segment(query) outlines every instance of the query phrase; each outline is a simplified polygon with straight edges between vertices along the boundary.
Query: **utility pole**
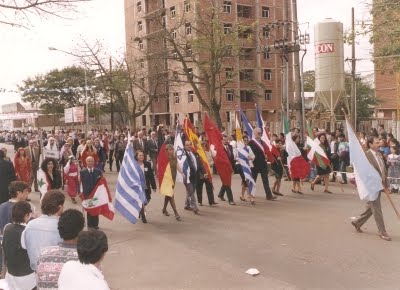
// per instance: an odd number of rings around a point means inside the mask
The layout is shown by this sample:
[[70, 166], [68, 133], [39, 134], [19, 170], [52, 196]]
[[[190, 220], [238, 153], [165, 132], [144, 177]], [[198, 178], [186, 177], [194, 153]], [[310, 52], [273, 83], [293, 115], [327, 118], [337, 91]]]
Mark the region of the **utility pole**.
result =
[[351, 77], [352, 75], [351, 90], [351, 123], [354, 127], [356, 131], [357, 130], [356, 123], [356, 68], [355, 47], [355, 25], [354, 10], [354, 6], [352, 9], [352, 57], [351, 61], [352, 65]]
[[[111, 122], [111, 130], [114, 130], [114, 108], [113, 97], [113, 93], [111, 89], [110, 92], [110, 104]], [[109, 59], [110, 77], [112, 81], [112, 60], [111, 55]]]
[[[289, 105], [289, 78], [288, 55], [285, 51], [282, 60], [283, 58], [283, 81], [282, 79], [283, 85], [283, 96], [285, 107], [287, 120], [290, 122]], [[283, 29], [283, 35], [284, 43], [288, 41], [289, 29], [288, 20], [289, 22], [289, 0], [284, 0], [284, 5], [283, 9], [284, 13], [284, 19], [285, 25]]]
[[[303, 140], [304, 132], [304, 121], [303, 123], [304, 118], [302, 115], [302, 108], [301, 89], [302, 83], [301, 85], [300, 63], [299, 52], [297, 49], [293, 54], [293, 68], [294, 90], [295, 88], [294, 95], [294, 101], [293, 108], [296, 114], [296, 125], [300, 130], [302, 138]], [[292, 0], [292, 40], [295, 41], [299, 38], [298, 26], [297, 11], [297, 0]]]

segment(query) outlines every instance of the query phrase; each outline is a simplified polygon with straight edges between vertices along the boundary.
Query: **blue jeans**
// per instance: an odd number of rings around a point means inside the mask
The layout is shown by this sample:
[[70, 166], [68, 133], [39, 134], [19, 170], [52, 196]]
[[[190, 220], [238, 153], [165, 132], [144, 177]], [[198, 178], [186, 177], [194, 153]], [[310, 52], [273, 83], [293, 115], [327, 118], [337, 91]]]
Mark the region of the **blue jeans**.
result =
[[341, 174], [343, 182], [346, 182], [347, 184], [347, 174], [342, 172], [346, 172], [346, 167], [348, 166], [348, 162], [345, 160], [340, 160], [339, 165], [339, 169], [342, 173]]

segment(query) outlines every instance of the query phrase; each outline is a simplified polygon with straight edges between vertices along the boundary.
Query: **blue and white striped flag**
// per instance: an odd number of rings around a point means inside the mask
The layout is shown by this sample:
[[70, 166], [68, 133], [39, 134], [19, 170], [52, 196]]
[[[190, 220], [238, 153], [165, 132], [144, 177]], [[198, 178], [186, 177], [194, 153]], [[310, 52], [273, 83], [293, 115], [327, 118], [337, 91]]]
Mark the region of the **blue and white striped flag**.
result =
[[248, 181], [248, 187], [249, 193], [253, 196], [255, 196], [255, 181], [254, 181], [250, 166], [249, 155], [250, 150], [249, 146], [245, 147], [242, 136], [240, 125], [238, 120], [236, 116], [236, 133], [237, 151], [239, 164], [240, 164], [244, 174], [246, 181]]
[[145, 195], [145, 181], [143, 172], [134, 156], [134, 152], [133, 147], [130, 143], [130, 135], [128, 138], [128, 143], [118, 177], [116, 188], [115, 209], [123, 215], [127, 219], [134, 224], [136, 223], [143, 205], [147, 202]]
[[[175, 138], [174, 147], [175, 152], [177, 157], [177, 161], [182, 170], [184, 174], [184, 176], [178, 172], [177, 171], [176, 181], [183, 183], [187, 183], [189, 182], [189, 180], [190, 168], [186, 159], [187, 157], [185, 152], [183, 143], [182, 139], [182, 135], [177, 129]], [[185, 182], [184, 181], [185, 178]]]

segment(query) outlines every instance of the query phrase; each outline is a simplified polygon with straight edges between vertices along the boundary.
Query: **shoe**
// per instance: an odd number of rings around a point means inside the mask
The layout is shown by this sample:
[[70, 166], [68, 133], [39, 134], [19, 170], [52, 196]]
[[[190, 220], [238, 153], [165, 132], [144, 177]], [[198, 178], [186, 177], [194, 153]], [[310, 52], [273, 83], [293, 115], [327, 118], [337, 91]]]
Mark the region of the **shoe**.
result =
[[296, 192], [293, 188], [292, 191], [291, 189], [292, 193], [297, 193], [297, 190]]
[[314, 191], [315, 183], [312, 182], [311, 185], [311, 190]]
[[184, 209], [189, 211], [193, 211], [192, 210], [190, 207], [186, 206], [185, 205]]
[[388, 241], [392, 241], [391, 237], [389, 235], [385, 234], [383, 235], [379, 235], [381, 239]]
[[218, 198], [222, 201], [226, 201], [226, 199], [222, 196], [218, 195]]
[[147, 219], [145, 214], [144, 213], [141, 217], [143, 223], [147, 223]]
[[332, 192], [328, 190], [324, 190], [324, 193], [332, 194]]
[[299, 191], [298, 191], [295, 193], [302, 195], [303, 195], [303, 192]]
[[246, 198], [240, 197], [240, 200], [244, 202], [248, 201], [245, 199]]
[[347, 181], [341, 181], [340, 184], [347, 184]]
[[199, 215], [200, 215], [200, 213], [198, 209], [197, 210], [193, 210], [194, 214]]
[[175, 217], [177, 221], [182, 221], [181, 217], [178, 215], [175, 216]]
[[255, 201], [254, 200], [250, 202], [252, 203], [250, 204], [255, 205]]
[[275, 200], [278, 198], [275, 196], [273, 196], [269, 198], [268, 197], [265, 199], [270, 200]]
[[353, 220], [351, 223], [355, 228], [358, 233], [363, 233], [363, 232], [360, 226], [358, 226]]
[[235, 205], [237, 204], [233, 201], [230, 201], [229, 204], [231, 205]]
[[170, 216], [170, 215], [167, 210], [162, 210], [162, 213], [166, 216]]
[[285, 196], [283, 194], [279, 192], [273, 191], [273, 194], [277, 196]]
[[211, 203], [210, 206], [213, 206], [219, 204], [215, 202], [213, 203]]
[[203, 204], [199, 202], [198, 204], [199, 206], [203, 206]]

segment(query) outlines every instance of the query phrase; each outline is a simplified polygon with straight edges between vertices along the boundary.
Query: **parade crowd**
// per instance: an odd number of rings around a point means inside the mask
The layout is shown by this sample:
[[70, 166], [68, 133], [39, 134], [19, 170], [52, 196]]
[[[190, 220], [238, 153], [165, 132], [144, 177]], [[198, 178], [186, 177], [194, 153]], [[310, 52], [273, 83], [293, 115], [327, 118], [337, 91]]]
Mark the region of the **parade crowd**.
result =
[[[14, 145], [15, 157], [11, 161], [4, 146], [0, 151], [0, 226], [4, 259], [5, 279], [10, 289], [109, 289], [102, 273], [100, 265], [108, 249], [107, 235], [99, 229], [99, 216], [86, 213], [88, 231], [84, 231], [85, 218], [81, 211], [63, 208], [67, 197], [75, 204], [89, 197], [101, 177], [107, 178], [104, 172], [120, 172], [127, 146], [132, 146], [135, 153], [135, 158], [144, 176], [145, 200], [138, 217], [146, 224], [149, 218], [146, 213], [153, 192], [159, 191], [164, 197], [163, 215], [170, 216], [167, 207], [171, 205], [176, 221], [182, 221], [174, 195], [175, 183], [181, 177], [186, 191], [186, 197], [183, 209], [201, 215], [200, 209], [204, 205], [203, 190], [205, 186], [208, 204], [214, 208], [220, 202], [236, 205], [235, 199], [255, 205], [255, 184], [260, 175], [266, 200], [273, 201], [287, 193], [281, 191], [282, 181], [292, 182], [292, 193], [303, 194], [307, 190], [318, 190], [317, 186], [322, 185], [321, 192], [331, 194], [330, 182], [345, 184], [353, 181], [350, 167], [350, 151], [346, 133], [341, 129], [331, 132], [317, 128], [310, 129], [307, 136], [301, 136], [299, 129], [293, 128], [290, 134], [269, 134], [270, 146], [265, 146], [262, 135], [269, 130], [254, 128], [253, 132], [242, 131], [226, 132], [224, 128], [215, 136], [221, 136], [225, 159], [228, 163], [221, 161], [221, 152], [216, 152], [215, 144], [210, 142], [211, 134], [191, 125], [189, 133], [185, 130], [178, 134], [160, 125], [135, 131], [126, 129], [110, 130], [90, 130], [87, 137], [82, 131], [72, 129], [51, 131], [1, 132], [0, 140]], [[399, 142], [381, 126], [366, 133], [359, 133], [359, 141], [372, 165], [377, 169], [385, 186], [393, 192], [398, 192], [400, 187], [400, 167]], [[372, 214], [377, 224], [380, 238], [390, 240], [384, 225], [379, 197], [376, 201], [368, 202], [366, 211], [351, 222], [358, 232], [362, 232], [362, 226]], [[30, 191], [37, 192], [40, 197], [40, 211], [29, 200]], [[233, 173], [241, 177], [241, 190], [232, 190], [231, 183]], [[292, 162], [291, 150], [292, 143], [300, 153], [300, 162]], [[213, 180], [219, 174], [223, 184], [216, 195]], [[182, 138], [182, 147], [177, 147], [175, 137]], [[187, 163], [180, 163], [183, 155]], [[166, 185], [167, 173], [170, 182]], [[271, 186], [269, 178], [273, 178]]]

